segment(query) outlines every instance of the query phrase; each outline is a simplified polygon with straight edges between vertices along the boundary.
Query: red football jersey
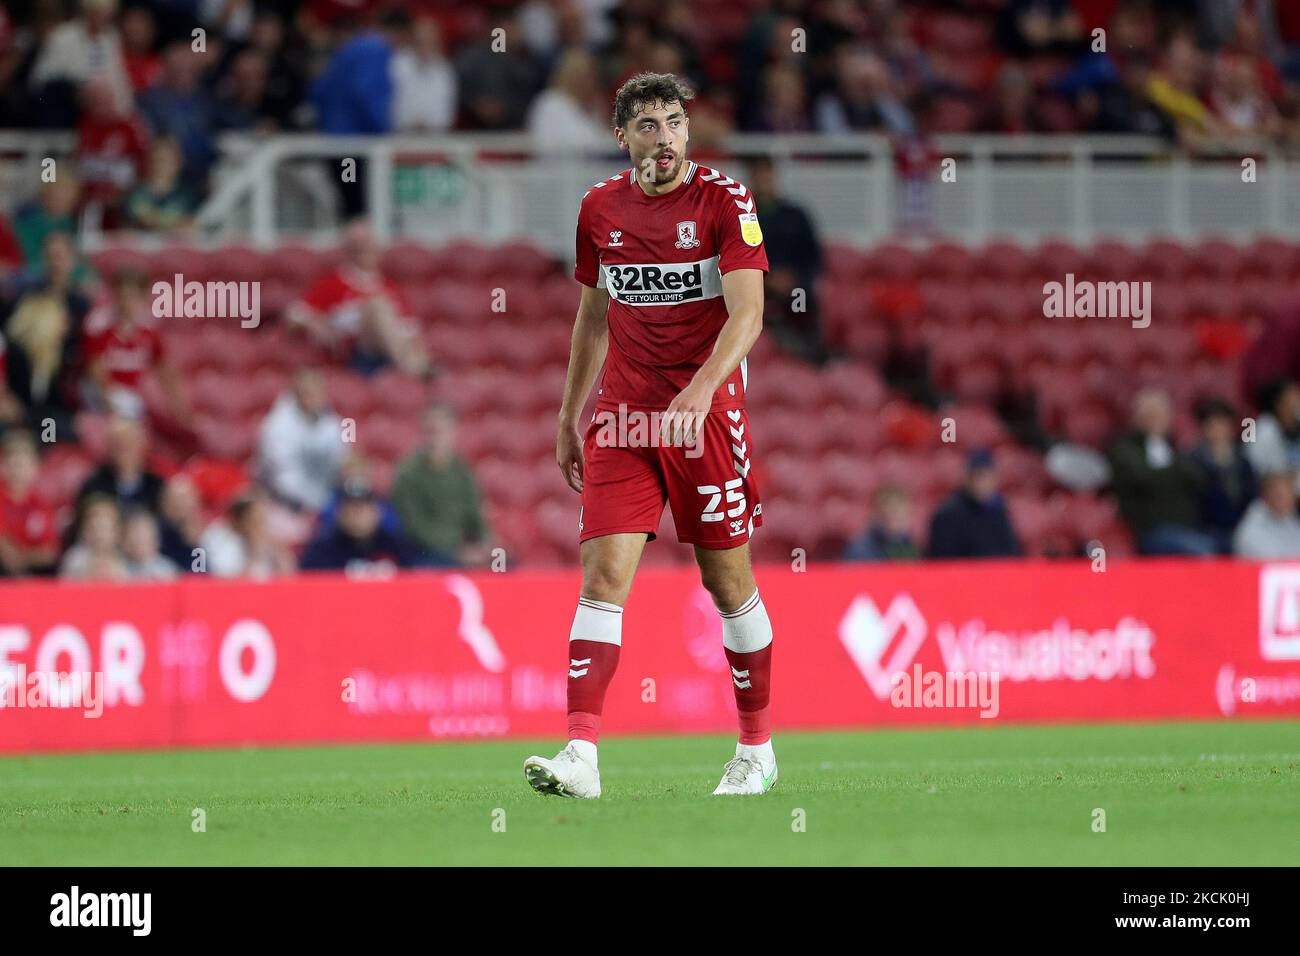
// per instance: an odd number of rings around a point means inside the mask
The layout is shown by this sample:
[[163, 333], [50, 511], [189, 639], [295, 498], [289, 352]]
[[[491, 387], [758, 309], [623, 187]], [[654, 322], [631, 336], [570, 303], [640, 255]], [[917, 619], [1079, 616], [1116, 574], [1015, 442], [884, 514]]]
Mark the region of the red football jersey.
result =
[[157, 328], [142, 321], [134, 322], [129, 329], [123, 329], [117, 322], [114, 308], [109, 304], [96, 309], [87, 317], [85, 325], [85, 352], [91, 359], [103, 361], [109, 383], [133, 390], [138, 390], [141, 378], [164, 357], [163, 341]]
[[104, 118], [86, 117], [81, 120], [78, 130], [78, 168], [87, 197], [99, 199], [111, 199], [132, 186], [142, 176], [147, 163], [148, 135], [140, 121], [134, 118]]
[[25, 548], [54, 547], [58, 545], [58, 531], [54, 509], [34, 490], [29, 491], [23, 500], [13, 500], [4, 486], [0, 484], [0, 537], [13, 541]]
[[379, 273], [370, 274], [361, 272], [346, 266], [320, 277], [307, 291], [300, 301], [325, 320], [346, 340], [354, 339], [359, 334], [362, 318], [361, 307], [366, 300], [381, 295], [388, 298], [400, 319], [409, 320], [411, 310], [399, 286]]
[[[608, 312], [609, 347], [598, 399], [599, 407], [626, 406], [639, 409], [663, 409], [684, 389], [711, 354], [727, 317], [720, 276], [735, 269], [768, 269], [753, 198], [745, 186], [712, 169], [690, 162], [682, 184], [667, 194], [650, 197], [638, 186], [632, 168], [592, 187], [582, 198], [577, 225], [575, 278], [585, 286], [608, 289], [610, 300]], [[713, 410], [743, 407], [747, 370], [744, 361], [714, 395]]]

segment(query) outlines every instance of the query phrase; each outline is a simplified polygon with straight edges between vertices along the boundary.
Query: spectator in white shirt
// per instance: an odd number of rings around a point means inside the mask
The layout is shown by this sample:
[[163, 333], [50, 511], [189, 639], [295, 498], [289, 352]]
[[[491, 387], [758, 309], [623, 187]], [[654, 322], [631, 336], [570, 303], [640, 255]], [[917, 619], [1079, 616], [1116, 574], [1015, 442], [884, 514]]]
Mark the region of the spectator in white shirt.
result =
[[1268, 560], [1300, 557], [1300, 518], [1297, 514], [1295, 479], [1291, 472], [1272, 472], [1262, 479], [1260, 497], [1248, 507], [1234, 534], [1234, 551], [1239, 557]]
[[564, 53], [558, 62], [548, 87], [538, 95], [529, 108], [527, 126], [538, 150], [549, 151], [573, 149], [612, 148], [612, 129], [607, 121], [602, 121], [597, 99], [592, 94], [598, 94], [600, 87], [595, 59], [583, 49], [573, 48]]
[[119, 35], [114, 23], [118, 0], [81, 0], [81, 17], [62, 23], [49, 33], [34, 63], [30, 77], [31, 85], [38, 90], [48, 84], [61, 81], [79, 87], [93, 77], [103, 77], [112, 91], [115, 107], [122, 112], [129, 112], [132, 104], [132, 89], [125, 65]]
[[263, 494], [252, 491], [239, 495], [230, 505], [227, 520], [214, 522], [203, 532], [202, 543], [207, 555], [209, 572], [220, 577], [244, 577], [261, 580], [294, 573], [296, 566], [292, 553], [273, 538], [269, 521], [268, 503]]
[[1283, 471], [1293, 471], [1300, 475], [1300, 386], [1286, 378], [1276, 378], [1264, 383], [1259, 389], [1256, 397], [1260, 412], [1253, 441], [1245, 441], [1245, 454], [1257, 473], [1262, 474]]
[[326, 504], [332, 493], [346, 448], [342, 439], [340, 418], [329, 406], [326, 383], [320, 371], [304, 368], [295, 374], [292, 389], [277, 400], [260, 428], [258, 451], [258, 474], [263, 483], [282, 502], [301, 511], [317, 512]]
[[435, 18], [420, 15], [412, 24], [410, 45], [397, 52], [393, 59], [391, 68], [395, 92], [394, 103], [394, 125], [400, 131], [445, 131], [453, 126], [456, 118], [457, 78], [453, 67], [445, 56], [440, 26]]
[[128, 512], [123, 521], [122, 548], [127, 577], [133, 580], [146, 580], [150, 581], [171, 580], [179, 574], [177, 566], [160, 552], [160, 534], [157, 520], [151, 512], [142, 508], [137, 508]]

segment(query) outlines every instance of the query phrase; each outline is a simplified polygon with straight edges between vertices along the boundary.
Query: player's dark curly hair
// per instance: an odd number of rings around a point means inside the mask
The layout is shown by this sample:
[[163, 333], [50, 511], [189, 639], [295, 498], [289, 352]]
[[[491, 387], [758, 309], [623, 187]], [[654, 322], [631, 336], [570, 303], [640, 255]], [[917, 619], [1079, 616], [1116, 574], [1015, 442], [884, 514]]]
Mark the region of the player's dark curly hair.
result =
[[645, 72], [635, 75], [625, 82], [616, 93], [614, 105], [613, 124], [621, 129], [634, 118], [639, 108], [649, 104], [679, 102], [684, 110], [688, 101], [694, 98], [694, 92], [681, 80], [673, 74]]

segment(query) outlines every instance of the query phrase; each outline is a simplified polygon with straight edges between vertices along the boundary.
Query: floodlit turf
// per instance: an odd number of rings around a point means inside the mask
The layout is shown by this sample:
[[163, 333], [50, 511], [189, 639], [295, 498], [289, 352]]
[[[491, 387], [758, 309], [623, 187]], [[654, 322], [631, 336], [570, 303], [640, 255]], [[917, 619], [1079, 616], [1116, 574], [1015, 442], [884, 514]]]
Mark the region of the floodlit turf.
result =
[[[224, 864], [878, 864], [1293, 865], [1300, 856], [1300, 725], [1294, 722], [1211, 723], [961, 729], [785, 734], [776, 740], [782, 778], [770, 795], [754, 798], [710, 797], [734, 742], [725, 737], [609, 738], [602, 747], [603, 800], [593, 802], [541, 797], [527, 788], [520, 766], [529, 753], [554, 754], [557, 741], [221, 750], [0, 758], [0, 861], [7, 865]], [[193, 808], [206, 810], [206, 833], [191, 832]], [[1106, 833], [1092, 832], [1096, 808], [1105, 811]]]

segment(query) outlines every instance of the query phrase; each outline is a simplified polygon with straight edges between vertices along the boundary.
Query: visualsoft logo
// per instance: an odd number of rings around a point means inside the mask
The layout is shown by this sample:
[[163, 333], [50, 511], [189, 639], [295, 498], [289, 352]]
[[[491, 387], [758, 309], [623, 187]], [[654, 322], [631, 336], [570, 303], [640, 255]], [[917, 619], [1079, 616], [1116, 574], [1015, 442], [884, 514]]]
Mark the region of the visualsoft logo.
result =
[[895, 675], [910, 667], [929, 633], [933, 633], [947, 673], [998, 673], [1001, 680], [1021, 681], [1150, 679], [1157, 669], [1152, 654], [1156, 635], [1145, 622], [1125, 615], [1111, 626], [1092, 629], [1075, 626], [1063, 615], [1042, 627], [1000, 628], [979, 617], [930, 623], [909, 593], [896, 594], [883, 611], [868, 595], [855, 596], [841, 621], [838, 636], [876, 698], [888, 700]]
[[869, 596], [859, 595], [853, 600], [841, 621], [839, 629], [840, 640], [876, 697], [881, 700], [888, 700], [892, 687], [892, 675], [909, 667], [927, 635], [927, 623], [910, 594], [895, 595], [883, 614]]

